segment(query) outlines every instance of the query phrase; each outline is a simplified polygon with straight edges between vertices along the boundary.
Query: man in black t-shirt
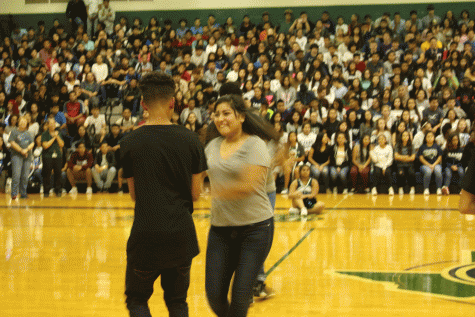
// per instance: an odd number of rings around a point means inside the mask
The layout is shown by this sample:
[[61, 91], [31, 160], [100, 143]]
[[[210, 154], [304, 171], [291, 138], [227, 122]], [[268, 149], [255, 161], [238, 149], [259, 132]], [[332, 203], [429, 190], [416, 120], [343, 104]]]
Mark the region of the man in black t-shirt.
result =
[[460, 197], [459, 205], [459, 209], [462, 214], [475, 214], [475, 156], [473, 156], [470, 161], [464, 178], [462, 184], [462, 189]]
[[128, 134], [120, 142], [123, 173], [128, 182], [130, 195], [135, 202], [135, 217], [127, 245], [126, 294], [126, 304], [131, 316], [151, 316], [147, 303], [153, 292], [154, 281], [161, 275], [161, 284], [164, 291], [164, 299], [171, 316], [188, 316], [188, 308], [186, 300], [190, 279], [191, 260], [200, 252], [192, 216], [193, 202], [199, 199], [204, 172], [207, 168], [204, 150], [196, 134], [181, 126], [171, 124], [170, 120], [174, 111], [174, 100], [175, 84], [170, 76], [156, 72], [151, 72], [143, 77], [139, 84], [143, 97], [142, 105], [150, 114], [146, 124]]

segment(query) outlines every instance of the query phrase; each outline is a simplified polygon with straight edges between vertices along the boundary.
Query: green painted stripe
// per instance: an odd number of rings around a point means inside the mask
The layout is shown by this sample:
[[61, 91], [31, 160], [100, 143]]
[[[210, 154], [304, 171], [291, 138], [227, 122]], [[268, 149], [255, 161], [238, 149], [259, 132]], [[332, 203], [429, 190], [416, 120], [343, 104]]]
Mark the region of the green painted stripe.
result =
[[294, 245], [294, 246], [277, 261], [265, 274], [268, 276], [286, 259], [287, 259], [292, 252], [315, 230], [316, 229], [312, 228]]
[[475, 253], [473, 250], [471, 253], [472, 259], [472, 263], [474, 263], [475, 261]]

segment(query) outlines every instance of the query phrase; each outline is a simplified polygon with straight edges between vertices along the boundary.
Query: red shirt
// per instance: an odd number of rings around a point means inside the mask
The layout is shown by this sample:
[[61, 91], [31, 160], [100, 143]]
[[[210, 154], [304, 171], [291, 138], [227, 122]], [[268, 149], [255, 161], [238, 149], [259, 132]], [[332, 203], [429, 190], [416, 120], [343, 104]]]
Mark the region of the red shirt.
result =
[[71, 103], [73, 102], [69, 102], [66, 104], [66, 108], [64, 112], [70, 117], [76, 117], [80, 114], [82, 113], [82, 107], [80, 103], [79, 102]]

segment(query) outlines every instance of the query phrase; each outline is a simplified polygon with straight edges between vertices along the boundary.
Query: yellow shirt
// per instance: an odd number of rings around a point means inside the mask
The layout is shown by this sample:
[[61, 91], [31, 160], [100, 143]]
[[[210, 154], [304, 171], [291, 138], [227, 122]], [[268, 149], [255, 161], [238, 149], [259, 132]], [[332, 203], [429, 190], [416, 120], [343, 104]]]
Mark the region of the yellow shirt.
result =
[[[430, 44], [429, 41], [426, 41], [421, 44], [421, 50], [424, 52], [430, 48]], [[442, 43], [439, 41], [437, 41], [437, 48], [442, 49], [443, 47]]]

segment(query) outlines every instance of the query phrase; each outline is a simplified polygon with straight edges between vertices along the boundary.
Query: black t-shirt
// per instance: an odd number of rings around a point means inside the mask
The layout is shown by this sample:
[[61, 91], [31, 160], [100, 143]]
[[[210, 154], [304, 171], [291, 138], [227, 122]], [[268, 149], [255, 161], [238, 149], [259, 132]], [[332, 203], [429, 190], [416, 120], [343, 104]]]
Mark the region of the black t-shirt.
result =
[[317, 148], [316, 143], [314, 143], [312, 147], [314, 150], [313, 157], [312, 157], [314, 161], [320, 165], [326, 163], [330, 158], [333, 153], [332, 152], [332, 148], [328, 146], [326, 146], [324, 151], [322, 153], [321, 151], [321, 147]]
[[143, 268], [171, 268], [190, 260], [198, 254], [199, 250], [195, 227], [192, 217], [193, 205], [191, 190], [192, 174], [198, 174], [208, 169], [203, 147], [196, 134], [181, 126], [173, 125], [145, 125], [125, 136], [120, 142], [121, 148], [124, 178], [134, 178], [136, 198], [135, 211], [135, 217], [127, 247], [128, 260]]
[[474, 195], [475, 195], [475, 156], [473, 157], [472, 157], [469, 164], [464, 178], [462, 184], [462, 188], [466, 191]]

